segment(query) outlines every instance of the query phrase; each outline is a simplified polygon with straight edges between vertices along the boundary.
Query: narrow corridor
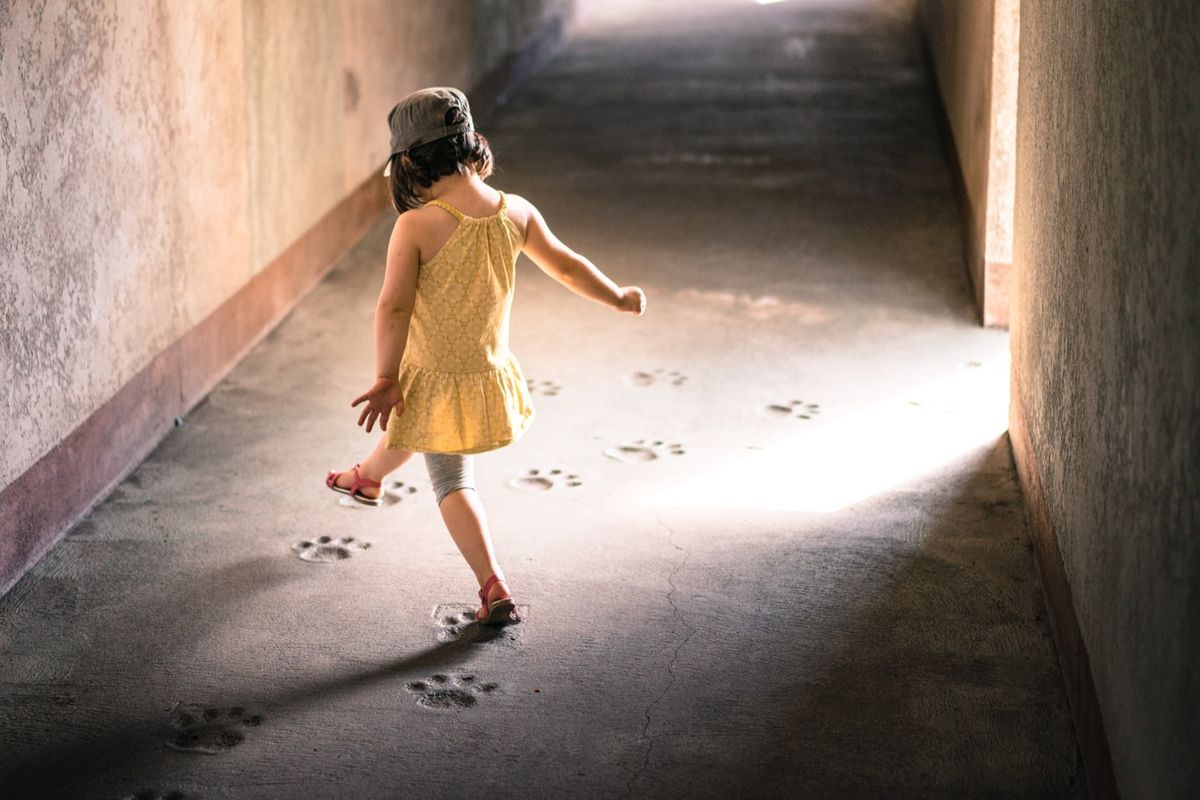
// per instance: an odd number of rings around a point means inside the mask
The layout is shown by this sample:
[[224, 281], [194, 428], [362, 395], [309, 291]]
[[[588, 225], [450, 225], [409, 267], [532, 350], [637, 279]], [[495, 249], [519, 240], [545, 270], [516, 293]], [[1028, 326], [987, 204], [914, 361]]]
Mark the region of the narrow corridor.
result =
[[473, 580], [443, 529], [419, 461], [394, 476], [385, 509], [358, 507], [323, 488], [324, 471], [356, 462], [374, 441], [356, 428], [349, 402], [372, 377], [371, 320], [393, 217], [390, 212], [130, 477], [0, 602], [0, 786], [20, 787], [11, 797], [125, 797], [150, 790], [190, 797], [1082, 797], [1087, 793], [1029, 546], [1006, 437], [1008, 335], [977, 327], [962, 261], [960, 223], [910, 1], [769, 4], [709, 0], [604, 5], [551, 62], [481, 125], [497, 155], [495, 186], [533, 200], [560, 237], [615, 278], [647, 289], [648, 314], [636, 320], [575, 298], [522, 260], [511, 341], [533, 388], [539, 418], [520, 444], [479, 457], [479, 490], [525, 623], [484, 641], [460, 614], [473, 601]]

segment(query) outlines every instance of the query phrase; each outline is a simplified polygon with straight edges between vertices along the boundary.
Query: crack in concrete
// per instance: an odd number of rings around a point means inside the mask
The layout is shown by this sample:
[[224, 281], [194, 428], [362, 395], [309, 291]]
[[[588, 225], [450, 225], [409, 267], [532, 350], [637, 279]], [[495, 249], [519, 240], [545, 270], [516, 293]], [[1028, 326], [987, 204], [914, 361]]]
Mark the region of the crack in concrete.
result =
[[681, 622], [687, 632], [675, 648], [667, 666], [669, 680], [662, 691], [645, 709], [645, 721], [638, 741], [645, 740], [646, 746], [642, 763], [627, 782], [624, 798], [632, 795], [634, 786], [648, 767], [653, 746], [653, 739], [647, 734], [652, 721], [652, 711], [671, 690], [675, 682], [674, 667], [682, 649], [690, 640], [698, 629], [687, 622], [675, 600], [677, 588], [673, 581], [690, 557], [690, 551], [674, 542], [674, 530], [664, 522], [660, 514], [656, 510], [655, 515], [658, 522], [667, 532], [668, 543], [675, 549], [683, 553], [683, 557], [671, 572], [667, 579], [670, 588], [667, 594], [667, 599], [673, 609], [673, 616]]

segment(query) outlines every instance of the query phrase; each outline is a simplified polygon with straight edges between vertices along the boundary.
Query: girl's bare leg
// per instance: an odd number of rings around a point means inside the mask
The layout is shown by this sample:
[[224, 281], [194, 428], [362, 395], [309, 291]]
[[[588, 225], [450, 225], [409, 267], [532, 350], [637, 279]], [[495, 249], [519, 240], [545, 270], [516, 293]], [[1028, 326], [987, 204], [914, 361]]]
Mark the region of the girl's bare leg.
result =
[[[474, 490], [464, 489], [446, 495], [439, 508], [449, 533], [474, 574], [480, 587], [494, 574], [503, 581], [503, 573], [495, 558], [487, 524], [486, 515], [481, 501]], [[491, 589], [487, 600], [491, 601], [510, 596], [506, 586], [502, 583], [496, 583]]]
[[[386, 436], [381, 436], [375, 448], [359, 467], [359, 475], [365, 479], [382, 482], [385, 477], [408, 461], [413, 456], [411, 451], [386, 448]], [[339, 487], [348, 489], [354, 482], [354, 476], [351, 469], [339, 474], [335, 482]], [[359, 491], [364, 497], [373, 498], [380, 496], [381, 488], [370, 488], [364, 487]]]

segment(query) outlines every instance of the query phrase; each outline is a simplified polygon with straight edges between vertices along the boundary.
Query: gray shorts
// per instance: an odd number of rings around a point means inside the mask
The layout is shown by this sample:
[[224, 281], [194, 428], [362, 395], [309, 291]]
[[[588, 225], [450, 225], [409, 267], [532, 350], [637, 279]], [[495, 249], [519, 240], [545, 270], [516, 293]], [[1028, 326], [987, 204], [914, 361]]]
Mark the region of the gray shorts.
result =
[[445, 497], [454, 492], [466, 489], [475, 490], [473, 457], [467, 455], [425, 453], [424, 458], [439, 507]]

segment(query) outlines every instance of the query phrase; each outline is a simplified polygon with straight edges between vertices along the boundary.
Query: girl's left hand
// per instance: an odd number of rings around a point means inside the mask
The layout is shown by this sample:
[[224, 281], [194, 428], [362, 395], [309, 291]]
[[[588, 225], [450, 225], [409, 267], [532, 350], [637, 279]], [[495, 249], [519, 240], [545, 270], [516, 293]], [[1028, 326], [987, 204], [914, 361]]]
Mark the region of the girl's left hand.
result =
[[619, 287], [619, 298], [617, 309], [619, 311], [631, 313], [640, 316], [645, 312], [647, 300], [645, 294], [641, 288], [636, 286]]
[[366, 401], [366, 406], [360, 414], [357, 425], [365, 425], [366, 432], [371, 432], [374, 423], [378, 420], [380, 429], [386, 432], [387, 422], [393, 408], [398, 416], [403, 414], [405, 408], [401, 389], [396, 379], [386, 378], [378, 378], [370, 389], [352, 402], [352, 408]]

